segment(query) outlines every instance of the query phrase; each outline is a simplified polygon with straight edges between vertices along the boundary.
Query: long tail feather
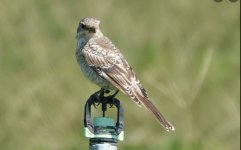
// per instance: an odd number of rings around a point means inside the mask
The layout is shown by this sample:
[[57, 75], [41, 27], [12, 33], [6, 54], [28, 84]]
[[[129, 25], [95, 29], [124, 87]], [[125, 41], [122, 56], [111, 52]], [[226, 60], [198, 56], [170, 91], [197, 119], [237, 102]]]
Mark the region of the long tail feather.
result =
[[[173, 125], [164, 118], [164, 117], [159, 111], [156, 107], [149, 99], [147, 96], [146, 92], [145, 91], [142, 87], [138, 87], [141, 88], [137, 90], [133, 89], [133, 92], [135, 96], [136, 101], [137, 100], [150, 111], [155, 115], [155, 117], [160, 124], [169, 132], [170, 131], [174, 131], [175, 129]], [[141, 93], [140, 91], [141, 89]]]

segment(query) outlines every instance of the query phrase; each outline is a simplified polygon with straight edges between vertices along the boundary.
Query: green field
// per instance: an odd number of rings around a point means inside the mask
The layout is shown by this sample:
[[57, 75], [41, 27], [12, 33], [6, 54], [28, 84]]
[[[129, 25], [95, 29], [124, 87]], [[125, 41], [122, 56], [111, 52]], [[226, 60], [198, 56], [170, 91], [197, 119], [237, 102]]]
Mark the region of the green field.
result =
[[161, 111], [176, 127], [176, 131], [168, 134], [145, 109], [140, 109], [123, 94], [118, 94], [118, 99], [122, 100], [125, 110], [125, 140], [119, 143], [119, 150], [240, 150], [240, 144], [240, 53], [240, 2], [232, 2], [228, 0], [218, 3], [213, 0], [198, 1], [186, 0], [173, 1], [155, 0], [118, 0], [71, 0], [67, 1], [61, 0], [1, 0], [0, 7], [0, 150], [88, 150], [88, 140], [82, 136], [83, 120], [83, 109], [86, 99], [99, 88], [84, 78], [75, 59], [76, 31], [79, 20], [87, 16], [93, 16], [101, 20], [101, 27], [104, 34], [109, 37], [122, 52], [134, 69], [153, 101]]

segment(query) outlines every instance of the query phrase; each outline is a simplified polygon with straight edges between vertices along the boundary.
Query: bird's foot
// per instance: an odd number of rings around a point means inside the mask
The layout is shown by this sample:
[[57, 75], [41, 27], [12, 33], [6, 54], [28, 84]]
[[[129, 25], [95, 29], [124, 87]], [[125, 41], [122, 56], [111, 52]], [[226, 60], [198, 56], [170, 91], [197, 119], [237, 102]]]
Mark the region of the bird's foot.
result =
[[107, 98], [108, 97], [110, 96], [105, 97], [107, 96], [104, 95], [110, 93], [110, 91], [103, 88], [100, 89], [100, 90], [91, 95], [91, 96], [94, 101], [93, 105], [97, 110], [97, 106], [101, 105], [99, 104], [103, 102], [103, 100]]
[[110, 106], [109, 108], [112, 108], [114, 104], [114, 99], [117, 94], [118, 94], [119, 90], [117, 90], [114, 94], [106, 97]]
[[97, 110], [97, 108], [101, 103], [105, 103], [110, 105], [110, 108], [114, 107], [113, 106], [115, 96], [118, 94], [119, 90], [117, 90], [114, 94], [107, 96], [104, 95], [110, 93], [110, 91], [102, 88], [100, 90], [91, 95], [91, 96], [94, 101], [93, 105]]
[[91, 97], [94, 101], [93, 105], [95, 109], [96, 108], [97, 110], [97, 106], [99, 106], [101, 102], [101, 97], [103, 97], [104, 93], [104, 89], [101, 88], [100, 90], [91, 95]]

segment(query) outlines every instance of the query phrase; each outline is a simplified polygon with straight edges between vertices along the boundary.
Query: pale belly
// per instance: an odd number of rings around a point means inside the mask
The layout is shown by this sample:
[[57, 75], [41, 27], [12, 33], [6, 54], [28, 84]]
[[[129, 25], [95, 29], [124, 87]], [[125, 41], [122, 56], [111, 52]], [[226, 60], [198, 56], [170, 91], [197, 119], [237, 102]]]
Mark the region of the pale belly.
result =
[[105, 79], [96, 73], [90, 66], [86, 64], [83, 56], [81, 55], [76, 55], [78, 63], [79, 64], [82, 71], [85, 77], [89, 78], [88, 79], [102, 88], [104, 88], [110, 90], [114, 89], [116, 88], [112, 86], [114, 85], [112, 85]]
[[116, 88], [108, 81], [99, 75], [87, 64], [86, 63], [84, 59], [84, 56], [82, 54], [82, 48], [83, 48], [85, 44], [85, 40], [83, 39], [79, 39], [77, 43], [76, 56], [78, 63], [79, 64], [82, 71], [85, 77], [89, 78], [88, 79], [102, 88], [110, 90], [115, 90]]

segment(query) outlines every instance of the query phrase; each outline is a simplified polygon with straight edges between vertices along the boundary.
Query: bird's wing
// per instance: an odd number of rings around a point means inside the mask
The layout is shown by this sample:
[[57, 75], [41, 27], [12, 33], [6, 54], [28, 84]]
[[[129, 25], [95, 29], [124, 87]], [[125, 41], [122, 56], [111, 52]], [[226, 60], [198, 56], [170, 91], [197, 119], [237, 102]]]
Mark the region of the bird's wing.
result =
[[124, 58], [120, 52], [112, 43], [108, 38], [104, 37], [96, 39], [90, 40], [84, 48], [82, 52], [85, 59], [86, 63], [94, 69], [101, 76], [107, 80], [125, 94], [127, 95], [139, 106], [143, 105], [154, 114], [159, 122], [168, 130], [173, 130], [174, 128], [169, 122], [165, 120], [165, 119], [158, 110], [152, 103], [149, 99], [144, 88], [142, 86], [139, 81], [136, 77], [134, 72], [130, 66]]
[[131, 98], [138, 106], [142, 106], [141, 105], [140, 101], [136, 99], [134, 95], [132, 95], [131, 88], [132, 82], [135, 81], [135, 75], [131, 68], [127, 62], [123, 57], [120, 52], [112, 43], [108, 38], [104, 37], [96, 39], [90, 40], [84, 48], [82, 52], [84, 56], [86, 63], [90, 66], [101, 76], [107, 80], [121, 91], [131, 97]]

